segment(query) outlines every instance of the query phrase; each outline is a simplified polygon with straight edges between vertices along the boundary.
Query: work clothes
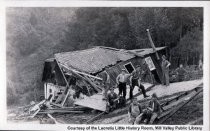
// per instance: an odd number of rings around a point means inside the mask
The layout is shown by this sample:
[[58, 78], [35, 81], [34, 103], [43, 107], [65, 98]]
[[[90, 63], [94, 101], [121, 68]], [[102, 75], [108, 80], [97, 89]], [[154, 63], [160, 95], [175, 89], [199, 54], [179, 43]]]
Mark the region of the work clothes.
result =
[[170, 62], [166, 60], [163, 60], [161, 65], [163, 73], [163, 85], [164, 83], [167, 87], [169, 84], [169, 70]]
[[117, 104], [117, 99], [118, 97], [116, 93], [115, 92], [113, 93], [108, 93], [107, 98], [110, 106], [115, 108]]
[[180, 67], [176, 69], [176, 71], [178, 75], [178, 81], [181, 82], [179, 81], [184, 81], [185, 77], [185, 74], [188, 72], [182, 67]]
[[136, 86], [137, 86], [141, 89], [144, 96], [145, 97], [147, 97], [145, 88], [144, 87], [141, 83], [140, 80], [141, 82], [141, 77], [143, 76], [145, 72], [144, 72], [141, 70], [135, 70], [132, 74], [132, 76], [130, 78], [130, 84], [131, 82], [130, 89], [130, 99], [134, 98], [133, 97], [133, 91], [135, 87]]
[[143, 122], [142, 121], [144, 122], [142, 123], [148, 124], [150, 120], [150, 119], [152, 116], [152, 111], [148, 109], [144, 109], [143, 112], [144, 113], [141, 113], [137, 119], [135, 124], [137, 124], [137, 125]]
[[139, 118], [142, 112], [142, 109], [139, 103], [137, 104], [131, 103], [131, 105], [129, 107], [128, 113], [130, 118], [129, 118], [131, 123], [134, 124], [139, 122], [136, 120], [139, 120]]
[[123, 92], [123, 96], [125, 100], [126, 98], [126, 87], [127, 81], [130, 76], [130, 74], [122, 74], [122, 73], [118, 75], [116, 79], [116, 81], [118, 85], [119, 90], [119, 94], [120, 96]]
[[140, 85], [139, 79], [132, 79], [131, 81], [132, 85], [130, 87], [130, 99], [134, 98], [133, 97], [133, 91], [136, 85], [137, 86], [142, 90], [142, 92], [143, 96], [146, 97], [147, 97], [145, 88], [141, 83]]
[[116, 79], [117, 83], [121, 82], [122, 83], [126, 83], [128, 78], [130, 75], [131, 74], [122, 74], [122, 73], [118, 75]]
[[125, 83], [119, 82], [118, 89], [119, 87], [119, 95], [123, 94], [124, 99], [126, 99], [126, 81]]
[[156, 99], [152, 99], [149, 103], [149, 108], [153, 109], [152, 110], [152, 114], [150, 119], [149, 124], [152, 124], [157, 117], [159, 114], [160, 116], [161, 111], [162, 113], [162, 108], [158, 100]]

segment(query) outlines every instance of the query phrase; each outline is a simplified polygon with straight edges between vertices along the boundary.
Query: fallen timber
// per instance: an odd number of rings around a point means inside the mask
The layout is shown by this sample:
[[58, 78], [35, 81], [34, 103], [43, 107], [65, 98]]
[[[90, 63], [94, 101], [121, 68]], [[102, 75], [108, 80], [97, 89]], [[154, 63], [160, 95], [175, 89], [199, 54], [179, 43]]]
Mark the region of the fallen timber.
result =
[[[196, 86], [190, 90], [179, 92], [169, 95], [164, 95], [159, 97], [160, 102], [163, 106], [163, 108], [165, 108], [161, 115], [157, 117], [154, 124], [162, 124], [165, 122], [160, 123], [160, 121], [167, 117], [169, 117], [169, 118], [174, 115], [172, 114], [175, 113], [185, 105], [191, 101], [199, 94], [202, 93], [202, 84]], [[127, 114], [128, 109], [127, 106], [126, 107], [119, 109], [114, 110], [113, 112], [107, 113], [105, 114], [107, 115], [98, 116], [100, 117], [91, 122], [94, 123], [101, 123], [102, 121], [106, 121], [106, 119], [108, 119], [121, 116]], [[144, 107], [149, 104], [147, 103], [151, 100], [149, 99], [141, 99], [143, 100], [139, 100], [139, 101], [143, 107]], [[126, 119], [127, 117], [123, 116], [122, 119]], [[176, 104], [181, 105], [183, 104], [183, 106], [176, 106], [178, 105]], [[100, 120], [100, 118], [103, 116], [103, 119]], [[176, 109], [178, 109], [174, 112], [172, 111]], [[182, 103], [184, 102], [185, 104]], [[167, 103], [169, 104], [166, 104]], [[99, 121], [96, 121], [97, 120]]]
[[[161, 114], [161, 115], [157, 117], [157, 124], [161, 124], [171, 117], [172, 116], [180, 109], [185, 105], [192, 101], [195, 97], [196, 96], [203, 91], [202, 85], [199, 85], [199, 86], [193, 89], [194, 90], [186, 91], [183, 96], [183, 94], [182, 94], [166, 103], [168, 103], [167, 105], [163, 106], [163, 109], [166, 111]], [[174, 108], [172, 107], [177, 106]], [[172, 103], [169, 103], [170, 102]], [[178, 105], [179, 104], [181, 105]]]
[[57, 110], [59, 109], [55, 110], [53, 110], [47, 109], [49, 110], [39, 111], [38, 114], [46, 114], [59, 113], [84, 113], [84, 111], [78, 111], [64, 110]]

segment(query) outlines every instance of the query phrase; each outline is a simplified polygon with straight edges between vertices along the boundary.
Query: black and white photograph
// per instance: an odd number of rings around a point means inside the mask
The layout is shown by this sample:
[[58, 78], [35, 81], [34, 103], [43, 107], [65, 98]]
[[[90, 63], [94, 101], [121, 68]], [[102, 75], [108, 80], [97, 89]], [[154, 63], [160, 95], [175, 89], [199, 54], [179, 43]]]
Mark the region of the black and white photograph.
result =
[[6, 89], [7, 123], [12, 124], [68, 124], [81, 125], [79, 124], [104, 125], [108, 124], [117, 125], [203, 125], [204, 121], [204, 86], [203, 82], [204, 66], [204, 7], [6, 7]]

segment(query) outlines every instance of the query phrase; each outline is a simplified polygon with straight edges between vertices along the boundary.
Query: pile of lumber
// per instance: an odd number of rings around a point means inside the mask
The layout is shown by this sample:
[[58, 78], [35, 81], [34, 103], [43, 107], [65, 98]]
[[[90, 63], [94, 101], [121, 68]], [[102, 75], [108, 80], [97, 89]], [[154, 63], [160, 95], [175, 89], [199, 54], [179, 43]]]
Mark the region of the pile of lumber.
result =
[[[51, 123], [47, 123], [50, 124], [60, 123], [51, 115], [54, 114], [67, 114], [72, 113], [74, 114], [83, 113], [89, 110], [88, 109], [88, 108], [80, 106], [76, 106], [68, 107], [61, 106], [54, 103], [52, 103], [46, 100], [42, 100], [42, 101], [38, 103], [32, 102], [28, 105], [21, 107], [18, 108], [18, 110], [16, 110], [15, 115], [10, 119], [13, 120], [26, 120], [26, 121], [30, 120], [34, 120], [39, 119], [41, 124], [44, 119], [48, 121], [51, 120]], [[47, 120], [46, 118], [47, 116]]]
[[164, 112], [160, 115], [157, 117], [157, 121], [155, 121], [159, 124], [163, 124], [162, 123], [167, 120], [173, 115], [181, 108], [188, 103], [192, 101], [195, 97], [196, 96], [203, 91], [203, 84], [202, 84], [197, 87], [189, 91], [184, 92], [176, 97], [172, 99], [161, 104], [164, 110]]

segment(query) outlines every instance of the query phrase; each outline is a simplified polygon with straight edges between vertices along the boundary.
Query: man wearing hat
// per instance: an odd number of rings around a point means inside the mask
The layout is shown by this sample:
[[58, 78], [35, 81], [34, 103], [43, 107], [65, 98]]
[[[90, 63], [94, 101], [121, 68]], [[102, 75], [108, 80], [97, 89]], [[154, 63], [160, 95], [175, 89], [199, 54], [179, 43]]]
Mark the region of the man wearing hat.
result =
[[116, 81], [117, 84], [119, 89], [119, 95], [123, 94], [124, 99], [126, 99], [126, 87], [127, 81], [131, 74], [126, 73], [126, 70], [124, 69], [122, 69], [122, 72], [117, 76]]
[[170, 82], [169, 84], [169, 67], [171, 64], [167, 59], [166, 61], [166, 57], [164, 54], [162, 57], [162, 61], [161, 65], [163, 74], [163, 81], [164, 85], [169, 86]]
[[145, 88], [141, 83], [141, 78], [143, 74], [142, 74], [140, 69], [140, 65], [139, 64], [136, 68], [136, 70], [132, 72], [132, 74], [130, 78], [130, 99], [134, 98], [133, 97], [133, 90], [135, 86], [138, 86], [140, 90], [141, 88], [144, 98], [145, 98], [150, 96], [146, 95], [146, 91]]

